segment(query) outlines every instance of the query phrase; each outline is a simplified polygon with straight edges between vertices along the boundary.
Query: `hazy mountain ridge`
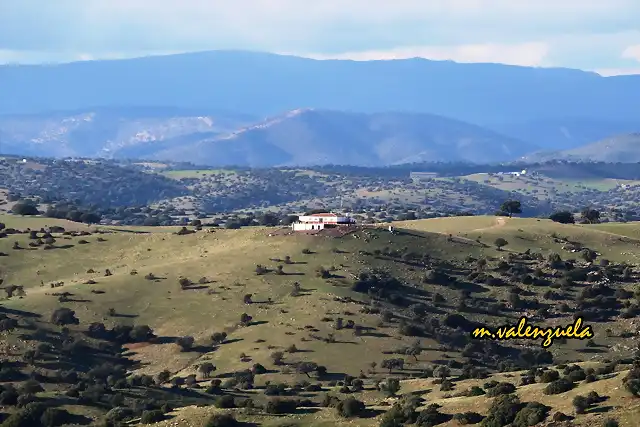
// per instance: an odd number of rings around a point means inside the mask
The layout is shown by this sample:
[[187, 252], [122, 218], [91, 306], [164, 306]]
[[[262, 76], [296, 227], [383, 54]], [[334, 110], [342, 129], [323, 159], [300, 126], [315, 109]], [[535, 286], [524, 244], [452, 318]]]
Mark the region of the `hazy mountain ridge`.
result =
[[188, 115], [179, 111], [154, 115], [149, 113], [128, 114], [110, 110], [18, 116], [0, 116], [2, 151], [60, 157], [75, 156], [190, 161], [216, 166], [229, 165], [254, 166], [344, 164], [372, 166], [425, 161], [457, 161], [488, 162], [512, 160], [538, 148], [531, 145], [464, 122], [428, 114], [410, 113], [382, 113], [370, 114], [311, 109], [298, 109], [251, 124], [231, 116]]
[[353, 165], [372, 166], [424, 161], [455, 161], [490, 162], [511, 160], [538, 148], [531, 145], [464, 122], [427, 114], [409, 113], [383, 113], [369, 114], [312, 109], [297, 109], [244, 128], [228, 135], [214, 136], [192, 144], [173, 148], [153, 155], [158, 159], [178, 159], [187, 161], [195, 159], [216, 166], [232, 164], [256, 167], [286, 165], [348, 164]]
[[640, 132], [640, 118], [635, 120], [602, 120], [590, 118], [561, 117], [547, 120], [534, 120], [523, 123], [507, 123], [488, 125], [488, 127], [498, 132], [515, 138], [534, 143], [544, 148], [555, 150], [559, 148], [569, 150], [589, 144], [617, 135]]
[[497, 122], [519, 123], [572, 116], [603, 120], [635, 120], [636, 93], [640, 93], [640, 76], [603, 77], [597, 74], [578, 70], [523, 67], [494, 64], [462, 64], [449, 61], [432, 61], [418, 58], [401, 60], [378, 61], [316, 60], [264, 53], [232, 51], [208, 52], [107, 61], [91, 61], [57, 65], [0, 66], [0, 113], [30, 113], [50, 110], [85, 109], [95, 105], [114, 106], [130, 105], [173, 106], [180, 108], [209, 108], [244, 112], [263, 117], [305, 106], [327, 109], [360, 111], [369, 113], [385, 111], [412, 111], [441, 115], [486, 126]]
[[0, 116], [0, 151], [5, 153], [28, 154], [58, 157], [76, 156], [97, 157], [137, 157], [151, 154], [169, 146], [179, 146], [193, 141], [193, 135], [198, 135], [198, 139], [229, 132], [251, 120], [246, 116], [229, 113], [209, 114], [202, 114], [174, 109], [144, 108], [98, 108], [81, 111], [44, 113], [31, 115], [10, 115]]
[[584, 145], [580, 147], [568, 150], [538, 152], [524, 157], [525, 160], [530, 161], [564, 160], [579, 161], [585, 161], [615, 163], [635, 163], [640, 162], [640, 132], [613, 136], [593, 143]]

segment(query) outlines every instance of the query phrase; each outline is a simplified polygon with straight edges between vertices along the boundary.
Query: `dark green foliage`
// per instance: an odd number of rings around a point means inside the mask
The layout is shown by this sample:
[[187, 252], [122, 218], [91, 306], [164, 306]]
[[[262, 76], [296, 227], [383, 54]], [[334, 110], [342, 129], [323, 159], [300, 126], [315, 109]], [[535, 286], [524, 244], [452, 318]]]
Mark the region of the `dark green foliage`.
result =
[[554, 213], [548, 218], [552, 220], [552, 221], [564, 224], [574, 224], [575, 222], [574, 214], [568, 211], [560, 211]]
[[190, 351], [193, 347], [195, 340], [193, 337], [189, 336], [183, 336], [185, 337], [180, 337], [176, 339], [176, 343], [180, 348], [181, 351], [184, 352]]
[[79, 324], [79, 320], [75, 316], [75, 311], [65, 307], [56, 309], [51, 316], [51, 321], [53, 324], [62, 326], [66, 325]]
[[489, 409], [487, 417], [482, 422], [482, 427], [503, 427], [513, 422], [522, 406], [518, 397], [513, 394], [509, 394], [505, 395], [500, 395], [494, 399]]
[[345, 418], [350, 418], [359, 417], [363, 413], [365, 409], [365, 405], [363, 402], [356, 399], [352, 397], [349, 397], [344, 400], [339, 402], [336, 407], [336, 409], [339, 415]]
[[230, 395], [225, 395], [221, 396], [217, 399], [216, 400], [214, 405], [218, 408], [235, 408], [236, 406], [234, 397]]
[[454, 414], [453, 419], [460, 425], [465, 425], [476, 424], [482, 421], [483, 417], [481, 414], [474, 412], [466, 412], [462, 413]]
[[162, 421], [165, 417], [163, 411], [159, 410], [149, 410], [147, 411], [143, 411], [141, 417], [141, 424], [151, 424], [156, 423]]
[[207, 421], [204, 427], [236, 427], [241, 424], [236, 420], [232, 414], [213, 414]]
[[540, 382], [545, 383], [550, 383], [559, 379], [560, 375], [558, 371], [551, 369], [544, 371], [540, 376]]
[[2, 424], [3, 427], [33, 427], [40, 424], [40, 420], [47, 408], [41, 403], [34, 403], [36, 402], [28, 404], [21, 409], [9, 416]]
[[41, 212], [38, 211], [37, 205], [33, 202], [29, 200], [23, 200], [25, 201], [20, 201], [15, 204], [12, 208], [12, 212], [16, 215], [29, 216], [37, 215]]
[[505, 382], [501, 382], [488, 390], [487, 397], [495, 397], [501, 395], [513, 393], [516, 391], [516, 386], [511, 383]]
[[299, 402], [295, 400], [281, 399], [276, 398], [268, 401], [264, 411], [269, 414], [286, 414], [295, 412], [298, 406]]
[[586, 397], [578, 395], [573, 398], [572, 403], [576, 411], [576, 413], [580, 414], [584, 413], [587, 408], [589, 407], [589, 403]]
[[438, 412], [439, 405], [435, 404], [430, 404], [427, 408], [420, 412], [417, 418], [416, 422], [416, 426], [421, 427], [433, 427], [439, 424], [441, 424], [449, 420], [451, 416]]
[[505, 213], [510, 217], [514, 214], [518, 214], [522, 213], [522, 209], [521, 202], [516, 200], [507, 200], [501, 205], [500, 210], [501, 212]]
[[549, 395], [560, 394], [568, 391], [574, 388], [574, 383], [564, 378], [562, 378], [549, 383], [542, 393]]
[[537, 425], [547, 418], [550, 408], [538, 402], [528, 402], [517, 414], [513, 422], [513, 427], [528, 427]]
[[61, 426], [70, 422], [70, 418], [69, 413], [65, 410], [52, 407], [48, 407], [43, 413], [40, 418], [40, 421], [43, 427], [56, 427]]

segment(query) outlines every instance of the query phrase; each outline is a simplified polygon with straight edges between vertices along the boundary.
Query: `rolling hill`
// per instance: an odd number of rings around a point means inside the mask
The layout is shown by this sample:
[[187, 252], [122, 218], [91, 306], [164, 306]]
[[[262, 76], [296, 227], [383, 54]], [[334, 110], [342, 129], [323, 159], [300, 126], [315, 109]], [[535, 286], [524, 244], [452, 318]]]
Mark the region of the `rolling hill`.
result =
[[617, 135], [632, 133], [640, 131], [640, 120], [604, 120], [593, 118], [560, 117], [555, 119], [539, 120], [534, 120], [522, 123], [512, 123], [488, 125], [488, 127], [502, 134], [511, 136], [524, 141], [534, 142], [542, 148], [549, 149], [562, 149], [571, 150]]
[[[527, 407], [516, 426], [530, 426], [524, 420], [555, 420], [559, 412], [574, 418], [571, 425], [585, 427], [603, 426], [606, 418], [617, 419], [620, 427], [633, 427], [640, 408], [625, 377], [638, 375], [638, 368], [631, 366], [637, 309], [633, 292], [638, 275], [637, 224], [606, 226], [563, 225], [546, 220], [486, 217], [435, 219], [394, 223], [394, 234], [383, 228], [362, 228], [344, 236], [291, 234], [277, 228], [252, 227], [212, 232], [159, 227], [91, 227], [67, 221], [2, 215], [6, 235], [0, 238], [2, 288], [6, 294], [1, 307], [4, 346], [2, 419], [28, 426], [52, 425], [44, 422], [23, 422], [30, 413], [51, 406], [63, 411], [56, 416], [70, 424], [112, 425], [116, 422], [202, 427], [236, 424], [206, 424], [212, 414], [230, 414], [249, 425], [274, 427], [385, 426], [383, 420], [398, 411], [396, 405], [410, 405], [418, 426], [457, 427], [461, 418], [489, 419], [481, 425], [507, 426], [506, 422], [490, 424], [495, 403], [510, 395], [512, 418]], [[541, 340], [475, 340], [468, 334], [474, 325], [496, 327], [517, 322], [522, 314], [541, 326], [569, 325], [575, 315], [583, 316], [595, 333], [593, 340], [558, 339], [547, 349], [540, 347]], [[344, 412], [337, 401], [361, 400], [365, 407]], [[576, 248], [597, 252], [598, 262], [588, 264]], [[580, 411], [573, 397], [596, 392]], [[507, 240], [504, 249], [494, 248], [498, 237]], [[43, 405], [22, 408], [30, 398]]]
[[466, 161], [478, 163], [487, 163], [511, 160], [534, 150], [536, 146], [507, 137], [477, 126], [455, 120], [427, 114], [409, 113], [380, 113], [368, 114], [309, 109], [298, 109], [240, 130], [230, 135], [215, 137], [194, 144], [156, 153], [154, 157], [186, 161], [196, 159], [210, 165], [248, 165], [254, 167], [285, 165], [297, 165], [346, 164], [360, 166], [373, 166], [432, 161]]
[[536, 153], [529, 156], [525, 156], [525, 160], [538, 161], [561, 160], [584, 161], [614, 163], [635, 163], [640, 162], [640, 132], [626, 134], [613, 136], [599, 141], [576, 148], [568, 150], [544, 152]]
[[252, 121], [246, 116], [231, 113], [203, 114], [175, 109], [120, 109], [110, 108], [78, 112], [15, 116], [0, 116], [0, 147], [3, 152], [44, 156], [81, 156], [184, 161], [215, 166], [231, 165], [261, 167], [284, 165], [308, 165], [343, 164], [371, 166], [430, 161], [469, 161], [479, 163], [511, 160], [535, 150], [534, 146], [474, 125], [429, 114], [409, 113], [387, 113], [365, 114], [325, 110], [299, 109], [258, 122]]
[[[0, 114], [31, 113], [58, 110], [85, 110], [94, 107], [144, 106], [228, 110], [264, 117], [301, 107], [365, 112], [406, 111], [435, 114], [481, 125], [530, 123], [534, 121], [563, 119], [569, 116], [597, 122], [637, 121], [635, 114], [636, 94], [640, 92], [640, 76], [602, 77], [594, 73], [568, 69], [529, 68], [496, 64], [466, 64], [418, 59], [379, 61], [316, 60], [264, 53], [232, 51], [209, 52], [106, 61], [92, 61], [55, 65], [0, 66]], [[625, 127], [604, 125], [611, 134], [629, 132]], [[586, 137], [592, 141], [602, 138], [602, 130], [597, 129]], [[543, 141], [533, 140], [535, 144], [543, 145]]]
[[0, 152], [7, 154], [32, 155], [42, 157], [102, 157], [139, 158], [168, 147], [177, 147], [188, 144], [196, 140], [230, 132], [255, 120], [252, 116], [226, 112], [218, 112], [202, 109], [198, 111], [174, 108], [154, 107], [102, 107], [71, 111], [60, 111], [34, 114], [14, 115], [0, 115]]

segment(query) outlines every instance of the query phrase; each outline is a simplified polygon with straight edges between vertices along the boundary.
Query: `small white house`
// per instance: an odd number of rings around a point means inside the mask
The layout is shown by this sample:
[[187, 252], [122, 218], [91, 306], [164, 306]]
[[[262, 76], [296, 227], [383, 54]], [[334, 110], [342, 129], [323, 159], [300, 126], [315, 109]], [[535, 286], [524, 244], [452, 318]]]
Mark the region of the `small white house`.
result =
[[293, 230], [296, 231], [321, 230], [325, 228], [334, 228], [340, 225], [351, 225], [355, 224], [355, 220], [348, 216], [339, 215], [334, 213], [316, 213], [318, 214], [305, 215], [299, 216], [298, 221], [291, 224]]

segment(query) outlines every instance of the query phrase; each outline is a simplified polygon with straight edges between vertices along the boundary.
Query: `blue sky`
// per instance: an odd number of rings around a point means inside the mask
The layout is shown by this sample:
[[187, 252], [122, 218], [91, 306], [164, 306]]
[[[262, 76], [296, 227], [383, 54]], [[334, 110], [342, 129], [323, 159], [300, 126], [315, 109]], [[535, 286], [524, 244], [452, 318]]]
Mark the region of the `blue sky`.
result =
[[461, 62], [498, 62], [518, 65], [571, 67], [597, 71], [606, 75], [640, 73], [640, 0], [292, 0], [0, 0], [0, 63], [34, 63], [117, 58], [216, 49], [244, 49], [294, 54], [316, 58], [383, 59], [414, 57], [455, 60]]

